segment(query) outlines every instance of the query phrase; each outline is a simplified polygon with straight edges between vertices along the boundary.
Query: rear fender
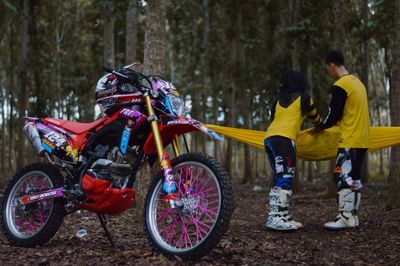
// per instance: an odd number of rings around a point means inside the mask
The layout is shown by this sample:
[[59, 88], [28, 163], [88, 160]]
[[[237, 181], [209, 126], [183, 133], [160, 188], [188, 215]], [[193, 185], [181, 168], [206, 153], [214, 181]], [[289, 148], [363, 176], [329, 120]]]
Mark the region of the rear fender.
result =
[[23, 128], [23, 130], [28, 138], [39, 154], [41, 156], [43, 156], [45, 152], [52, 154], [61, 159], [66, 161], [75, 162], [78, 160], [78, 149], [73, 146], [71, 142], [71, 138], [76, 136], [79, 137], [78, 135], [70, 135], [63, 129], [53, 125], [44, 123], [41, 119], [35, 118], [23, 118], [28, 121]]
[[[159, 127], [164, 147], [170, 143], [174, 136], [178, 136], [190, 132], [195, 131], [199, 131], [207, 135], [212, 138], [222, 142], [225, 140], [214, 131], [210, 129], [200, 122], [191, 118], [187, 118], [180, 116], [164, 115], [160, 117], [161, 123], [159, 123]], [[148, 138], [144, 146], [144, 151], [147, 155], [156, 153], [156, 149], [152, 132]]]

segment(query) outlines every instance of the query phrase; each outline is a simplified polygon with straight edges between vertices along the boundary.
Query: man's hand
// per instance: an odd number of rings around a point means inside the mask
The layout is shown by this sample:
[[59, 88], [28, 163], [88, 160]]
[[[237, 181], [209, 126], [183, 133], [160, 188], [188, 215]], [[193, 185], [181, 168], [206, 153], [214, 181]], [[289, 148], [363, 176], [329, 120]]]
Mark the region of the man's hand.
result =
[[318, 127], [313, 127], [308, 133], [311, 135], [315, 135], [322, 131], [324, 129], [322, 129]]

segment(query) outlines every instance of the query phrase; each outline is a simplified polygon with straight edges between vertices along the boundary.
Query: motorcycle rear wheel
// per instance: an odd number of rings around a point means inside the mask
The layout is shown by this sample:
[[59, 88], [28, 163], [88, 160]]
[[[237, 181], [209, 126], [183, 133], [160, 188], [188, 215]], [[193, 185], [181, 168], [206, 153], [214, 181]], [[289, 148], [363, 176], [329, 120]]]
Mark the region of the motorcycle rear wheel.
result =
[[164, 193], [162, 189], [163, 174], [160, 172], [153, 180], [146, 195], [144, 214], [144, 229], [152, 246], [168, 257], [178, 256], [187, 260], [194, 260], [207, 254], [215, 247], [226, 232], [228, 228], [233, 208], [233, 202], [232, 191], [228, 175], [221, 165], [214, 159], [208, 155], [197, 153], [186, 153], [172, 160], [172, 170], [175, 182], [178, 188], [178, 200], [181, 206], [171, 210], [169, 203], [164, 200]]
[[65, 215], [64, 203], [62, 198], [47, 199], [24, 205], [18, 202], [23, 196], [60, 187], [63, 185], [63, 177], [58, 169], [52, 165], [47, 163], [35, 163], [25, 167], [18, 172], [7, 186], [4, 197], [1, 203], [0, 216], [0, 226], [9, 242], [13, 245], [24, 247], [32, 247], [47, 243], [55, 235], [62, 223]]

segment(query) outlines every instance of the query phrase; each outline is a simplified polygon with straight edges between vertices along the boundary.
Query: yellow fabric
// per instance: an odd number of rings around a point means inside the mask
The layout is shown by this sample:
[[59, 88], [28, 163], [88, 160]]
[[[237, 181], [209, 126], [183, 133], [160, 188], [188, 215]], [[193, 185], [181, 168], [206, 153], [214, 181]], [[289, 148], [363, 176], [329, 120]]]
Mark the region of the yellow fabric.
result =
[[296, 136], [300, 129], [301, 125], [306, 117], [301, 113], [301, 95], [295, 101], [285, 108], [280, 105], [279, 100], [276, 104], [274, 118], [267, 130], [264, 137], [265, 138], [272, 136], [281, 136], [286, 137], [293, 140], [296, 140]]
[[370, 129], [370, 122], [368, 108], [368, 102], [366, 88], [358, 78], [352, 75], [345, 75], [335, 82], [334, 86], [338, 86], [347, 92], [347, 97], [343, 112], [343, 115], [339, 122], [340, 128], [341, 126], [342, 138], [339, 142], [339, 148], [369, 148], [371, 144]]
[[[340, 135], [340, 128], [336, 126], [320, 132], [316, 135], [311, 135], [307, 132], [311, 129], [308, 129], [301, 131], [297, 134], [296, 146], [298, 158], [306, 160], [314, 160], [316, 161], [332, 159], [336, 158]], [[208, 125], [209, 128], [224, 136], [264, 149], [264, 131], [259, 131], [226, 127], [212, 125]], [[372, 151], [391, 146], [400, 145], [400, 127], [371, 127], [371, 145], [369, 151]]]

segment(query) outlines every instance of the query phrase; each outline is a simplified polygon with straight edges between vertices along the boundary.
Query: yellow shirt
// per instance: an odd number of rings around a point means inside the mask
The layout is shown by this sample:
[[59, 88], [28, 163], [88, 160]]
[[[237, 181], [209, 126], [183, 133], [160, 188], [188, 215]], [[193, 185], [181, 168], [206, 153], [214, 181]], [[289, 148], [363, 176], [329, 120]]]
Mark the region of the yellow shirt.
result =
[[286, 108], [281, 106], [278, 101], [276, 105], [275, 114], [274, 118], [267, 130], [266, 135], [265, 133], [265, 138], [273, 136], [280, 136], [288, 138], [292, 140], [296, 141], [296, 137], [305, 118], [301, 111], [301, 95], [296, 100], [287, 107]]
[[341, 130], [341, 138], [339, 142], [339, 148], [368, 148], [371, 146], [370, 127], [370, 121], [368, 107], [368, 101], [366, 89], [362, 82], [356, 77], [352, 75], [345, 75], [335, 82], [333, 86], [338, 86], [347, 92], [347, 96], [342, 117], [339, 121], [339, 125]]

